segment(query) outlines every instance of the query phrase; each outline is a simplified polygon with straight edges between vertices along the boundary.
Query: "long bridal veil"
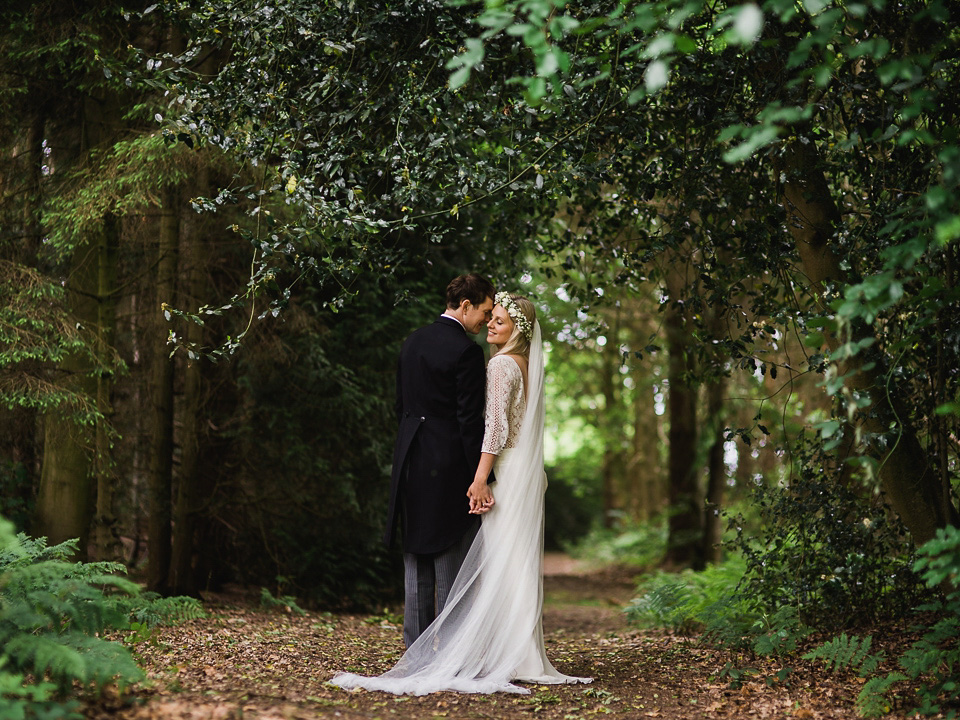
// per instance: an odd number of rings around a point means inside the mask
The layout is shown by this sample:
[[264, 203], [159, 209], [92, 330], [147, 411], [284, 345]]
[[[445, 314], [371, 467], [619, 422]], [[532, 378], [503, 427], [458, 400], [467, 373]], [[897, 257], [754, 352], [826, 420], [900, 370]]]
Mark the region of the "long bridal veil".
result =
[[546, 477], [543, 467], [544, 393], [544, 363], [540, 323], [535, 323], [528, 362], [527, 403], [516, 447], [502, 452], [496, 463], [495, 506], [483, 517], [481, 527], [449, 594], [445, 608], [392, 669], [378, 677], [366, 677], [339, 672], [331, 682], [345, 688], [359, 687], [401, 694], [420, 695], [438, 691], [530, 693], [529, 689], [513, 684], [513, 680], [541, 683], [590, 682], [589, 678], [568, 677], [556, 671], [544, 654], [541, 622], [544, 500]]

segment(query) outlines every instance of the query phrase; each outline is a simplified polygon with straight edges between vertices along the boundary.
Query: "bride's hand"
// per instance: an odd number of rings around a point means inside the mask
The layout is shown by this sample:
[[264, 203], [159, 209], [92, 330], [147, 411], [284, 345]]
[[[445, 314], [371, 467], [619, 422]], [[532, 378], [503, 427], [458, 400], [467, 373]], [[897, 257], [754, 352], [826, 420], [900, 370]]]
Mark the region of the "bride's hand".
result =
[[470, 508], [469, 512], [472, 514], [483, 514], [489, 511], [495, 503], [492, 493], [486, 481], [475, 480], [467, 491], [467, 496], [470, 502]]

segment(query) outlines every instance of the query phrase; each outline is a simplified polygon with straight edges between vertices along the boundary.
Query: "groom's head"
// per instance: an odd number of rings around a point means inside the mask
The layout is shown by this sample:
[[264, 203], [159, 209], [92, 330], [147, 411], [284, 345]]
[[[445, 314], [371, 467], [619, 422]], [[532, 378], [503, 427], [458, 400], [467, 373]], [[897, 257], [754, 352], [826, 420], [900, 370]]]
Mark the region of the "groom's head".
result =
[[459, 319], [466, 331], [475, 335], [490, 319], [494, 304], [495, 288], [487, 279], [475, 273], [455, 277], [446, 288], [446, 299], [447, 311]]

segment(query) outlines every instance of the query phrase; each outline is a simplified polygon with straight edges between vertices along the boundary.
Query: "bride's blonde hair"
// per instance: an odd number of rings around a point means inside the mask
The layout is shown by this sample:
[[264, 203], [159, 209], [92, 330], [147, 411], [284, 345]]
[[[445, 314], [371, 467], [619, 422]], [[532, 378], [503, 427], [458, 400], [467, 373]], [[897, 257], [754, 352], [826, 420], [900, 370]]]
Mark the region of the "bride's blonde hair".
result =
[[[530, 338], [526, 337], [520, 328], [520, 324], [514, 320], [514, 328], [506, 343], [493, 354], [510, 354], [529, 357], [530, 345]], [[518, 307], [528, 321], [531, 332], [536, 320], [536, 313], [534, 304], [525, 297], [514, 294], [508, 294], [509, 300]]]

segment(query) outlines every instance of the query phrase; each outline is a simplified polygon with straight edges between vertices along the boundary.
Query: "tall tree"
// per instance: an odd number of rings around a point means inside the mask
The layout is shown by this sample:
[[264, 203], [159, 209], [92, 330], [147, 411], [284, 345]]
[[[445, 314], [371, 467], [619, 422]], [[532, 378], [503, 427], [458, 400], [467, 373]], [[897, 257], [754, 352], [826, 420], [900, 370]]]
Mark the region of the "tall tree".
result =
[[177, 188], [167, 186], [164, 190], [160, 216], [156, 262], [156, 306], [153, 315], [156, 322], [152, 352], [151, 394], [154, 423], [149, 485], [150, 489], [148, 564], [148, 585], [153, 591], [166, 592], [170, 567], [172, 532], [171, 527], [172, 511], [174, 431], [174, 365], [164, 332], [169, 315], [167, 308], [175, 304], [176, 276], [180, 239], [180, 224]]
[[665, 310], [665, 332], [668, 357], [668, 398], [669, 506], [667, 551], [665, 560], [674, 566], [702, 568], [703, 526], [702, 496], [699, 486], [697, 468], [698, 425], [698, 384], [695, 379], [695, 358], [692, 338], [689, 305], [682, 290], [688, 285], [687, 275], [692, 271], [692, 259], [678, 255], [672, 257], [667, 276], [667, 298]]
[[[182, 372], [183, 384], [179, 428], [180, 462], [172, 513], [173, 521], [173, 535], [168, 584], [172, 593], [195, 595], [199, 592], [201, 579], [197, 571], [198, 540], [202, 501], [204, 496], [200, 457], [203, 440], [202, 435], [204, 384], [203, 364], [205, 360], [199, 352], [191, 351], [185, 360]], [[179, 274], [183, 287], [182, 295], [190, 306], [199, 305], [206, 286], [208, 255], [203, 223], [195, 216], [184, 228], [182, 235], [184, 250], [180, 253], [181, 267]], [[188, 323], [185, 333], [188, 346], [198, 348], [203, 346], [203, 327], [196, 323]], [[198, 174], [197, 183], [201, 196], [209, 195], [209, 170], [205, 168]]]

